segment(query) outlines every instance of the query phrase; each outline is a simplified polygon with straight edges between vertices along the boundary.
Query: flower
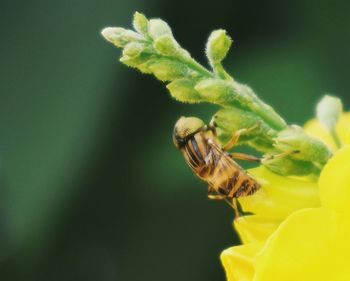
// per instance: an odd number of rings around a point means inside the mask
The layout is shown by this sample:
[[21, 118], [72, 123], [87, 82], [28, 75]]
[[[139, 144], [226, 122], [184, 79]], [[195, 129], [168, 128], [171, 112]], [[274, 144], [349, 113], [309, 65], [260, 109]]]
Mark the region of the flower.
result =
[[[350, 257], [350, 152], [350, 135], [350, 113], [345, 113], [339, 120], [336, 128], [344, 147], [336, 152], [323, 169], [318, 182], [304, 178], [295, 178], [278, 176], [263, 168], [255, 169], [251, 171], [256, 177], [264, 179], [263, 188], [254, 195], [240, 199], [240, 203], [245, 211], [253, 212], [255, 215], [240, 217], [233, 223], [241, 238], [243, 245], [235, 246], [223, 251], [221, 258], [227, 277], [228, 281], [281, 281], [296, 280], [341, 281], [350, 280], [350, 269], [349, 265]], [[336, 146], [318, 121], [312, 120], [305, 125], [305, 130], [310, 134], [321, 139], [335, 150]]]
[[[309, 133], [309, 134], [322, 140], [334, 151], [336, 150], [336, 146], [331, 136], [324, 126], [316, 119], [313, 119], [306, 123], [305, 127], [305, 131]], [[346, 113], [344, 113], [339, 119], [336, 126], [336, 131], [339, 137], [345, 145], [346, 144], [350, 144], [350, 112]]]

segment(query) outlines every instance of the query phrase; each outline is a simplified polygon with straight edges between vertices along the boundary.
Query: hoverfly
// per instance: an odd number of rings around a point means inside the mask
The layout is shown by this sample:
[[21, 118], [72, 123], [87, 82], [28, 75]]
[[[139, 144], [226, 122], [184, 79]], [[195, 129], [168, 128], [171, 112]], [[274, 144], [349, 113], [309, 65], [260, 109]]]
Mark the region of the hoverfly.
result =
[[253, 129], [241, 129], [235, 133], [226, 145], [221, 146], [217, 138], [214, 121], [207, 125], [200, 119], [195, 117], [182, 117], [176, 122], [173, 133], [173, 141], [175, 145], [182, 153], [187, 163], [198, 177], [208, 183], [208, 198], [213, 199], [224, 199], [232, 206], [235, 212], [236, 219], [239, 215], [237, 203], [237, 198], [250, 195], [256, 192], [261, 186], [258, 182], [233, 160], [233, 158], [247, 160], [260, 161], [260, 158], [240, 153], [228, 153], [227, 151], [236, 144], [241, 134]]

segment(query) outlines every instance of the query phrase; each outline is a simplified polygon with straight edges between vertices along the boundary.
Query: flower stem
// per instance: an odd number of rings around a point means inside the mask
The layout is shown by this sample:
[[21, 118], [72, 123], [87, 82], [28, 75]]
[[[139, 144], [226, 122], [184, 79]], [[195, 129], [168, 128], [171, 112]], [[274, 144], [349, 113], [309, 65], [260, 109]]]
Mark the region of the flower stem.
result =
[[[171, 30], [167, 23], [160, 19], [148, 19], [140, 13], [135, 13], [133, 24], [136, 32], [122, 28], [107, 28], [102, 31], [102, 35], [109, 41], [118, 47], [123, 48], [123, 54], [120, 61], [125, 64], [139, 70], [144, 73], [153, 74], [160, 80], [168, 83], [167, 87], [171, 95], [178, 101], [190, 103], [206, 102], [218, 105], [222, 108], [213, 117], [218, 125], [220, 139], [232, 135], [234, 131], [260, 124], [259, 128], [241, 139], [240, 143], [245, 143], [264, 153], [275, 154], [287, 153], [288, 157], [265, 164], [268, 168], [278, 173], [289, 175], [297, 174], [318, 173], [320, 169], [327, 161], [331, 154], [326, 146], [306, 134], [300, 129], [288, 126], [284, 120], [274, 109], [259, 98], [250, 87], [237, 82], [227, 73], [222, 65], [222, 61], [226, 56], [232, 43], [231, 38], [227, 35], [225, 30], [220, 29], [212, 32], [206, 44], [206, 54], [212, 70], [209, 70], [193, 59], [187, 51], [181, 47], [174, 38]], [[334, 131], [333, 137], [338, 147], [340, 142]], [[290, 154], [289, 151], [301, 151], [297, 154]]]
[[342, 145], [341, 141], [336, 131], [335, 127], [333, 127], [330, 131], [331, 136], [337, 148], [339, 149], [343, 146]]

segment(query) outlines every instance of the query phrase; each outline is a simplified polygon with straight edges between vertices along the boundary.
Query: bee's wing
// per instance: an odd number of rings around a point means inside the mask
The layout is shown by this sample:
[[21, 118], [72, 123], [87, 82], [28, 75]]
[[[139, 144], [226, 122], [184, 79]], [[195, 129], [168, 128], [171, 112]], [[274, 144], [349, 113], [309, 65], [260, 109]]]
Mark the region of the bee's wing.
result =
[[226, 152], [217, 144], [214, 142], [210, 142], [209, 146], [211, 158], [210, 160], [215, 168], [215, 171], [213, 176], [213, 180], [212, 184], [215, 188], [217, 190], [221, 187], [225, 187], [227, 186], [232, 174], [232, 169], [236, 170], [239, 169], [239, 168]]

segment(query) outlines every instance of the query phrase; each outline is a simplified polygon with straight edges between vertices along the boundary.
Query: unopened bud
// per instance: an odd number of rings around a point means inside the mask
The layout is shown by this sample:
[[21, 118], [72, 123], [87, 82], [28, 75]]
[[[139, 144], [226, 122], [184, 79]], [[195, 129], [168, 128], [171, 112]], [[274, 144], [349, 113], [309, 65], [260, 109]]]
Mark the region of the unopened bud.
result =
[[144, 39], [145, 38], [141, 35], [131, 30], [125, 30], [125, 32], [123, 32], [122, 36], [125, 40], [129, 42], [136, 41], [143, 41]]
[[207, 57], [208, 57], [210, 62], [213, 63], [221, 62], [224, 59], [228, 52], [232, 43], [232, 39], [227, 35], [225, 30], [219, 29], [220, 30], [213, 31], [209, 37], [207, 43], [206, 49]]
[[159, 80], [164, 81], [171, 81], [186, 76], [188, 70], [187, 67], [177, 62], [169, 60], [158, 60], [148, 66], [150, 67], [149, 68], [152, 72]]
[[262, 120], [257, 116], [251, 112], [240, 109], [233, 107], [229, 107], [220, 109], [213, 117], [213, 119], [217, 127], [217, 131], [219, 139], [224, 143], [225, 143], [231, 139], [235, 132], [241, 129], [246, 128], [244, 129], [255, 128], [248, 132], [241, 135], [239, 142], [241, 144], [248, 144], [256, 149], [260, 151], [269, 151], [273, 148], [273, 144], [272, 139], [277, 136], [277, 132], [272, 129]]
[[138, 64], [136, 60], [135, 62], [135, 59], [128, 56], [122, 56], [119, 60], [119, 61], [128, 66], [132, 67], [136, 67]]
[[144, 48], [143, 44], [136, 42], [131, 42], [126, 45], [123, 51], [123, 56], [128, 56], [130, 58], [135, 58], [139, 56], [142, 52], [144, 49]]
[[157, 38], [154, 43], [154, 48], [160, 53], [167, 56], [174, 55], [177, 53], [178, 53], [179, 47], [178, 43], [175, 40], [172, 35], [164, 35]]
[[151, 19], [149, 22], [148, 30], [148, 34], [154, 39], [158, 38], [164, 35], [172, 35], [172, 32], [168, 24], [164, 21], [160, 19]]
[[135, 48], [134, 50], [130, 50], [131, 55], [134, 55], [134, 57], [124, 54], [123, 55], [120, 59], [120, 63], [121, 62], [131, 67], [137, 68], [143, 72], [141, 68], [143, 67], [141, 66], [148, 62], [150, 58], [149, 55], [141, 53], [138, 55], [136, 55], [137, 52]]
[[200, 81], [195, 87], [196, 91], [198, 91], [205, 100], [212, 103], [219, 104], [224, 104], [228, 102], [232, 97], [233, 99], [232, 92], [232, 88], [229, 83], [231, 82], [229, 82], [217, 79], [207, 79]]
[[[319, 174], [321, 172], [320, 171], [319, 167], [315, 166], [312, 162], [293, 159], [291, 157], [285, 156], [283, 157], [277, 157], [274, 159], [269, 160], [263, 163], [263, 165], [273, 172], [283, 176], [303, 176], [315, 174]], [[265, 157], [269, 157], [269, 156], [273, 157], [273, 155], [268, 155]], [[278, 154], [277, 151], [276, 154]]]
[[181, 102], [190, 103], [197, 103], [203, 101], [201, 97], [198, 92], [194, 89], [195, 84], [192, 80], [184, 78], [180, 79], [177, 79], [167, 85], [167, 87], [170, 92], [172, 97]]
[[293, 158], [307, 161], [316, 162], [320, 166], [326, 163], [331, 155], [330, 150], [322, 142], [317, 139], [306, 134], [304, 130], [297, 126], [293, 126], [289, 128], [280, 132], [275, 140], [275, 147], [280, 150], [284, 152], [298, 151], [298, 153], [292, 154]]
[[101, 31], [101, 33], [104, 38], [118, 47], [123, 47], [125, 46], [130, 42], [143, 40], [143, 37], [139, 34], [130, 30], [125, 30], [127, 29], [121, 28], [107, 27]]
[[342, 103], [340, 99], [332, 96], [326, 95], [321, 100], [318, 104], [317, 107], [317, 118], [328, 131], [332, 131], [335, 127], [337, 122], [343, 111], [343, 107]]
[[105, 28], [101, 31], [102, 36], [108, 41], [112, 43], [118, 47], [122, 47], [126, 45], [127, 43], [126, 41], [122, 39], [122, 33], [126, 31], [124, 28], [120, 28], [109, 27]]
[[133, 25], [136, 31], [142, 34], [147, 34], [148, 30], [148, 21], [146, 17], [142, 13], [136, 12], [135, 11], [133, 21]]

